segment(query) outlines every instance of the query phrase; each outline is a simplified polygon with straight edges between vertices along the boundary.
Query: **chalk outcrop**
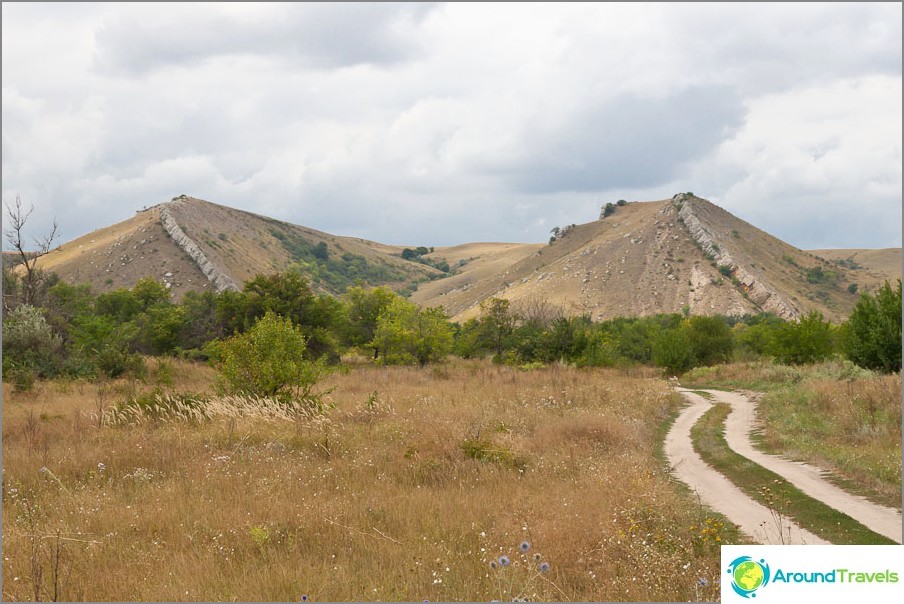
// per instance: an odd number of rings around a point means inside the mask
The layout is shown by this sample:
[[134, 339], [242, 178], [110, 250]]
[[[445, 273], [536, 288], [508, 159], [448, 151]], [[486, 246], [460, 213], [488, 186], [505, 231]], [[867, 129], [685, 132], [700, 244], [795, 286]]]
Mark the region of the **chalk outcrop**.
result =
[[679, 209], [678, 216], [702, 251], [715, 261], [717, 265], [730, 267], [732, 278], [737, 280], [752, 302], [767, 312], [771, 312], [787, 320], [798, 320], [801, 315], [800, 310], [776, 292], [770, 289], [766, 284], [733, 258], [725, 242], [698, 217], [696, 210], [697, 198], [684, 193], [678, 193], [672, 199], [673, 204]]
[[181, 196], [159, 206], [159, 219], [161, 224], [176, 244], [192, 259], [214, 287], [217, 292], [228, 290], [238, 291], [240, 289], [232, 278], [218, 270], [195, 242], [184, 232], [170, 212], [170, 208], [175, 204], [182, 203], [186, 196]]

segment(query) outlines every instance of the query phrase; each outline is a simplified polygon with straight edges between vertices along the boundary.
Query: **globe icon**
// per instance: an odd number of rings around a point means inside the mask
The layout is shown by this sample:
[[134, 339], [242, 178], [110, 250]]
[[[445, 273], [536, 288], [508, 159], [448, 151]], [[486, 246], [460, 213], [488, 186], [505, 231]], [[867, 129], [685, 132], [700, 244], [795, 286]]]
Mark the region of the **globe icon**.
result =
[[735, 584], [748, 593], [755, 590], [763, 584], [765, 578], [763, 569], [760, 564], [752, 560], [748, 560], [737, 565], [734, 570], [733, 577]]

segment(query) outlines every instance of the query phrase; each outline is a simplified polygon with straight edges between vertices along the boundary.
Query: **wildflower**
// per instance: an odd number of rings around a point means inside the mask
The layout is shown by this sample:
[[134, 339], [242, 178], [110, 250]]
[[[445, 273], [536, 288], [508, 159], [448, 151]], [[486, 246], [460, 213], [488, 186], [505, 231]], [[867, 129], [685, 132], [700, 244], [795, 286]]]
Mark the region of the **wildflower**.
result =
[[106, 470], [106, 467], [104, 463], [102, 462], [101, 462], [97, 465], [99, 473], [100, 472], [102, 472]]
[[550, 567], [549, 563], [547, 562], [543, 562], [539, 565], [539, 569], [541, 573], [545, 573], [549, 571]]
[[490, 566], [492, 569], [496, 569], [497, 567], [497, 563], [495, 560], [490, 562]]
[[701, 587], [705, 587], [709, 584], [708, 580], [704, 577], [702, 577], [698, 579], [698, 585]]
[[533, 556], [533, 558], [535, 561], [539, 561], [541, 558], [540, 554], [539, 553], [535, 553]]
[[499, 557], [498, 562], [501, 567], [505, 567], [509, 566], [511, 562], [510, 561], [509, 557], [505, 555]]
[[306, 595], [302, 595], [301, 597], [301, 601], [303, 602], [307, 602], [308, 600], [308, 596]]
[[520, 544], [519, 548], [521, 552], [525, 553], [529, 551], [531, 546], [529, 542], [525, 541]]

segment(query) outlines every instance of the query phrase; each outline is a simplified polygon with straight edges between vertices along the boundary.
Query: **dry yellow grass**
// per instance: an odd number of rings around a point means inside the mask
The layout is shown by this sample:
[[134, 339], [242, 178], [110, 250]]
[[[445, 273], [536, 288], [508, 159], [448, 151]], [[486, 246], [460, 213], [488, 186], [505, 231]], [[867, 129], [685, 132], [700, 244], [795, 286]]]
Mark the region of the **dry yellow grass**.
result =
[[[673, 482], [656, 452], [664, 424], [680, 403], [664, 382], [640, 371], [635, 374], [554, 367], [530, 373], [483, 363], [459, 362], [427, 369], [358, 367], [330, 378], [334, 407], [324, 419], [304, 414], [294, 418], [216, 416], [200, 422], [152, 421], [106, 426], [96, 420], [97, 411], [151, 385], [117, 382], [106, 385], [106, 399], [98, 401], [101, 386], [80, 382], [41, 383], [30, 393], [15, 393], [3, 385], [3, 598], [21, 600], [52, 597], [55, 575], [62, 600], [300, 600], [480, 600], [528, 597], [535, 600], [632, 601], [714, 600], [718, 597], [719, 543], [729, 537], [691, 495]], [[174, 362], [174, 391], [208, 392], [213, 376], [208, 368]], [[514, 564], [493, 570], [490, 563], [504, 553]], [[549, 573], [538, 573], [535, 554], [550, 565]], [[532, 544], [526, 555], [517, 550], [522, 540]]]

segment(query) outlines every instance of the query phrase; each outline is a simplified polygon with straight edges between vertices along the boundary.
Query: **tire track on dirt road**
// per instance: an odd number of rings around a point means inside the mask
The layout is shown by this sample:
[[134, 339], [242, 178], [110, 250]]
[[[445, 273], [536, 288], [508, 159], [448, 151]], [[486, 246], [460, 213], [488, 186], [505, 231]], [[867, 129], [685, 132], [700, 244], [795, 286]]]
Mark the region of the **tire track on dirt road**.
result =
[[701, 390], [714, 397], [716, 401], [729, 404], [732, 409], [725, 422], [725, 436], [728, 446], [736, 453], [783, 477], [804, 493], [849, 516], [874, 532], [900, 543], [902, 539], [902, 516], [900, 510], [876, 504], [863, 497], [849, 493], [827, 480], [823, 471], [813, 466], [756, 450], [750, 438], [751, 432], [757, 427], [755, 403], [742, 393], [711, 390]]
[[825, 544], [829, 543], [750, 498], [730, 481], [703, 461], [693, 448], [690, 430], [712, 405], [710, 401], [687, 389], [677, 389], [691, 404], [682, 410], [667, 434], [664, 445], [664, 452], [673, 470], [674, 475], [696, 492], [704, 504], [725, 516], [752, 538], [762, 544]]

